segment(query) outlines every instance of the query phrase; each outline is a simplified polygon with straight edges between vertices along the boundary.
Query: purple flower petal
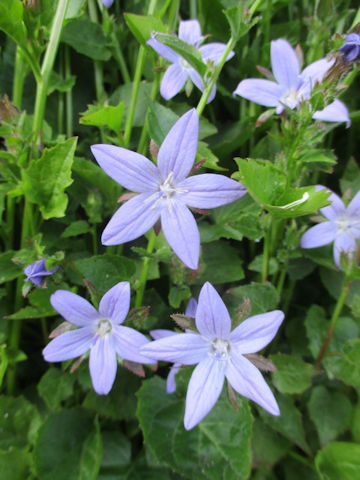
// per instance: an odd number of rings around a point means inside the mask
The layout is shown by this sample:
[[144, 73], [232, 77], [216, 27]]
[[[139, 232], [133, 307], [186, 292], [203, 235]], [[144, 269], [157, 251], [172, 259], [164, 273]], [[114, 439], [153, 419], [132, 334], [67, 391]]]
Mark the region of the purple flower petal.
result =
[[169, 62], [171, 63], [175, 63], [179, 62], [181, 58], [179, 54], [178, 54], [169, 47], [160, 42], [153, 38], [151, 38], [145, 43], [150, 46], [161, 56]]
[[158, 171], [155, 165], [144, 156], [121, 147], [103, 144], [92, 145], [91, 150], [99, 165], [105, 172], [108, 175], [118, 183], [127, 189], [135, 192], [142, 193], [157, 189], [160, 183], [160, 179]]
[[358, 192], [353, 199], [352, 199], [347, 208], [347, 215], [353, 217], [358, 217], [356, 218], [360, 220], [360, 192]]
[[[214, 42], [204, 45], [199, 48], [202, 58], [205, 63], [209, 60], [214, 62], [215, 67], [220, 60], [223, 54], [227, 44]], [[230, 51], [226, 59], [227, 62], [235, 55], [235, 51]]]
[[294, 50], [287, 40], [279, 39], [271, 42], [271, 57], [272, 69], [274, 76], [279, 84], [288, 88], [294, 87], [296, 88], [298, 84], [298, 79], [300, 72], [300, 68], [298, 59]]
[[331, 221], [321, 223], [310, 228], [302, 237], [300, 243], [302, 248], [315, 248], [323, 246], [328, 244], [332, 242], [335, 238], [337, 232], [337, 228], [335, 223]]
[[91, 327], [84, 327], [79, 329], [69, 331], [62, 334], [57, 337], [48, 344], [43, 351], [44, 359], [49, 362], [59, 362], [75, 358], [81, 356], [91, 348], [94, 340], [94, 329]]
[[115, 0], [101, 0], [104, 5], [106, 8], [110, 8], [112, 5], [114, 1]]
[[192, 81], [198, 89], [202, 92], [203, 92], [204, 88], [204, 84], [202, 79], [200, 75], [195, 69], [191, 68], [187, 69], [187, 72], [190, 77]]
[[149, 344], [149, 340], [141, 333], [129, 327], [117, 325], [112, 328], [112, 333], [114, 340], [114, 344], [116, 351], [120, 357], [126, 360], [134, 362], [148, 364], [155, 363], [153, 357], [147, 356], [139, 352], [142, 347]]
[[168, 394], [171, 394], [175, 392], [176, 390], [176, 386], [175, 377], [179, 370], [180, 366], [180, 364], [174, 364], [170, 369], [170, 371], [167, 378], [166, 386], [166, 390]]
[[195, 175], [187, 178], [178, 185], [179, 188], [188, 191], [181, 195], [181, 200], [189, 206], [197, 208], [214, 208], [231, 203], [240, 198], [247, 193], [245, 187], [240, 183], [223, 175], [215, 174], [203, 174], [199, 175]]
[[45, 277], [52, 275], [58, 271], [59, 267], [55, 267], [51, 272], [46, 269], [46, 259], [42, 259], [31, 264], [24, 269], [24, 274], [27, 276], [26, 281], [30, 281], [34, 284], [38, 286], [42, 286], [45, 280]]
[[186, 430], [190, 430], [195, 426], [208, 414], [215, 404], [221, 393], [224, 381], [224, 370], [226, 362], [214, 360], [214, 357], [207, 357], [199, 363], [192, 374], [188, 387], [186, 401], [184, 424]]
[[172, 171], [172, 180], [175, 182], [185, 179], [192, 167], [195, 159], [197, 149], [199, 120], [198, 115], [195, 109], [192, 109], [180, 117], [180, 118], [173, 126], [168, 133], [158, 152], [158, 166], [164, 182], [167, 178]]
[[334, 260], [336, 265], [340, 268], [340, 258], [341, 252], [345, 252], [351, 259], [353, 254], [356, 249], [356, 241], [354, 237], [344, 232], [336, 236], [334, 244]]
[[278, 103], [285, 92], [284, 87], [274, 82], [269, 80], [259, 79], [247, 79], [242, 81], [241, 81], [234, 92], [234, 95], [238, 95], [256, 103], [266, 106], [273, 107], [280, 105], [281, 108], [284, 108]]
[[62, 290], [58, 290], [53, 294], [51, 295], [50, 300], [51, 304], [56, 311], [68, 321], [73, 324], [79, 326], [88, 326], [94, 323], [100, 316], [94, 307], [85, 299], [69, 291]]
[[231, 331], [231, 320], [229, 314], [225, 305], [215, 288], [208, 282], [206, 282], [200, 292], [198, 306], [196, 312], [196, 326], [201, 334], [210, 340], [215, 338], [228, 339]]
[[186, 365], [191, 365], [199, 362], [208, 355], [210, 346], [199, 334], [193, 333], [180, 333], [175, 335], [166, 337], [149, 343], [141, 348], [141, 353], [149, 357], [159, 360]]
[[332, 203], [329, 206], [321, 208], [320, 212], [327, 218], [334, 221], [341, 216], [345, 215], [346, 209], [344, 204], [340, 197], [336, 194], [322, 185], [316, 185], [316, 191], [319, 191], [325, 188], [332, 195], [329, 195], [328, 200]]
[[113, 325], [118, 325], [124, 321], [129, 310], [130, 304], [130, 286], [129, 282], [120, 282], [110, 289], [102, 298], [99, 305], [99, 310], [100, 314], [106, 318], [110, 319]]
[[242, 322], [239, 326], [232, 331], [230, 336], [231, 348], [236, 348], [236, 351], [241, 354], [254, 353], [259, 351], [272, 341], [278, 330], [284, 318], [284, 314], [282, 311], [277, 310], [250, 317]]
[[196, 314], [197, 306], [197, 301], [193, 298], [191, 298], [188, 303], [188, 304], [186, 308], [185, 315], [191, 317], [195, 318]]
[[172, 331], [167, 329], [154, 329], [156, 330], [152, 330], [149, 332], [151, 336], [154, 340], [157, 340], [171, 336], [177, 335], [177, 332]]
[[240, 394], [252, 400], [257, 403], [267, 411], [273, 415], [279, 416], [280, 414], [279, 408], [272, 392], [258, 369], [248, 360], [236, 352], [231, 352], [230, 358], [225, 371], [225, 375], [232, 387]]
[[175, 96], [183, 88], [188, 77], [187, 71], [178, 63], [174, 63], [173, 65], [169, 66], [164, 75], [161, 81], [160, 90], [161, 95], [165, 100], [169, 100]]
[[202, 38], [201, 35], [201, 30], [199, 22], [195, 18], [195, 20], [180, 21], [179, 28], [179, 38], [184, 41], [195, 46], [198, 46]]
[[351, 122], [347, 108], [344, 103], [337, 99], [335, 99], [331, 104], [327, 105], [324, 109], [320, 111], [316, 111], [313, 116], [313, 119], [332, 122], [346, 122], [347, 129], [350, 126]]
[[107, 395], [112, 387], [116, 376], [117, 364], [116, 352], [114, 346], [114, 341], [111, 335], [106, 335], [106, 336], [97, 340], [90, 352], [89, 365], [92, 382], [95, 391], [100, 395]]
[[121, 206], [113, 216], [107, 225], [102, 235], [102, 241], [103, 245], [116, 245], [136, 239], [148, 231], [156, 222], [160, 215], [160, 211], [155, 205], [157, 199], [152, 197], [152, 193], [142, 193], [131, 199]]
[[321, 82], [327, 72], [335, 62], [335, 59], [329, 60], [323, 58], [316, 61], [307, 66], [302, 72], [300, 76], [303, 81], [309, 85], [310, 90], [315, 86], [316, 82]]
[[197, 269], [199, 260], [200, 242], [200, 237], [198, 228], [195, 220], [189, 209], [184, 205], [179, 202], [173, 202], [171, 205], [171, 212], [169, 208], [163, 208], [161, 212], [161, 225], [166, 239], [173, 250], [186, 266], [192, 269]]

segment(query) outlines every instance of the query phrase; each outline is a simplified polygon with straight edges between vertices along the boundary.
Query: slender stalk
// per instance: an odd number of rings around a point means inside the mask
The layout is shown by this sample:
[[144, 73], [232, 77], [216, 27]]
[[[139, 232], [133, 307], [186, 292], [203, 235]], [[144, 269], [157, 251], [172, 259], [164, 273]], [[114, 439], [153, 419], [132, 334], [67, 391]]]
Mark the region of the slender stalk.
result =
[[197, 0], [190, 0], [190, 18], [192, 19], [196, 19], [197, 17]]
[[[143, 262], [142, 268], [139, 281], [139, 288], [138, 286], [135, 302], [135, 308], [141, 307], [146, 285], [148, 273], [150, 265], [151, 259], [150, 257], [144, 257]], [[154, 230], [152, 229], [149, 236], [147, 248], [146, 252], [150, 255], [153, 251], [155, 244], [156, 236]]]
[[[73, 136], [73, 102], [72, 89], [66, 92], [66, 130], [66, 134], [69, 138]], [[68, 45], [65, 45], [65, 80], [71, 76], [71, 66], [70, 49]]]
[[208, 99], [215, 83], [231, 50], [235, 47], [236, 41], [231, 37], [227, 44], [222, 56], [219, 62], [216, 66], [211, 76], [210, 80], [204, 90], [201, 97], [196, 110], [197, 110], [198, 116], [200, 117], [206, 105]]
[[262, 283], [265, 283], [267, 280], [268, 271], [269, 257], [269, 249], [270, 237], [269, 239], [270, 234], [269, 229], [268, 229], [265, 234], [264, 239], [263, 252], [262, 273]]
[[51, 30], [49, 42], [47, 46], [41, 69], [41, 77], [37, 82], [36, 96], [35, 103], [34, 114], [33, 131], [37, 137], [42, 129], [46, 103], [48, 82], [52, 71], [57, 52], [66, 11], [69, 1], [70, 0], [59, 0], [56, 12], [54, 18]]
[[[145, 119], [145, 120], [140, 137], [140, 138], [137, 150], [138, 153], [145, 154], [147, 149], [146, 142], [146, 141], [148, 137], [148, 123], [147, 116], [148, 118], [149, 107], [146, 114]], [[160, 79], [160, 72], [156, 72], [154, 78], [151, 93], [151, 100], [154, 100], [159, 89]]]
[[[58, 113], [57, 117], [58, 129], [58, 134], [63, 134], [64, 116], [65, 107], [64, 98], [64, 93], [59, 91], [58, 94]], [[59, 75], [63, 81], [64, 75], [64, 46], [59, 48]]]
[[22, 50], [18, 46], [16, 50], [15, 64], [13, 86], [12, 101], [15, 106], [20, 110], [21, 110], [23, 91], [24, 84], [26, 73], [26, 68], [25, 64]]
[[288, 312], [290, 305], [291, 300], [293, 295], [296, 283], [296, 281], [295, 280], [291, 280], [288, 285], [288, 287], [286, 291], [284, 300], [283, 307], [282, 309], [285, 315], [286, 316]]
[[336, 323], [342, 310], [348, 295], [349, 289], [353, 278], [349, 278], [349, 275], [345, 275], [340, 295], [335, 306], [330, 322], [330, 324], [326, 335], [315, 363], [315, 368], [318, 370], [325, 355], [333, 334]]
[[264, 0], [255, 0], [255, 1], [251, 7], [250, 7], [249, 11], [251, 16], [254, 14], [263, 1]]
[[[126, 119], [124, 135], [124, 146], [127, 147], [130, 142], [137, 100], [142, 74], [145, 58], [146, 53], [145, 48], [141, 45], [139, 48], [134, 77], [128, 114]], [[156, 11], [157, 0], [151, 0], [147, 14], [151, 15]]]
[[[94, 71], [95, 83], [96, 97], [99, 102], [101, 102], [104, 96], [103, 79], [103, 70], [101, 61], [95, 60], [94, 63]], [[94, 23], [98, 23], [97, 9], [95, 0], [89, 0], [88, 4], [89, 16]]]
[[128, 70], [124, 56], [121, 49], [117, 38], [115, 32], [112, 33], [113, 45], [113, 55], [115, 59], [118, 64], [123, 80], [124, 83], [130, 83], [131, 81], [130, 75]]
[[283, 266], [283, 267], [280, 274], [277, 286], [277, 291], [279, 295], [279, 297], [281, 297], [283, 289], [285, 279], [287, 274], [288, 264], [288, 259], [287, 259]]

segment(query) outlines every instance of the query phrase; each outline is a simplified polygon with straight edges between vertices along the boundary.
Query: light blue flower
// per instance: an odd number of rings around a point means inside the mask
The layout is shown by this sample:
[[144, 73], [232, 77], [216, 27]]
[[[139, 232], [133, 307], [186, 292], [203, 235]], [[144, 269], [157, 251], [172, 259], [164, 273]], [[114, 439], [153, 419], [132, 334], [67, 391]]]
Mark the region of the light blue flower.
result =
[[27, 276], [26, 281], [29, 281], [38, 286], [43, 286], [45, 280], [48, 276], [52, 275], [58, 271], [59, 267], [55, 267], [51, 272], [46, 269], [46, 261], [47, 260], [43, 259], [27, 266], [24, 270], [24, 274]]
[[219, 295], [211, 284], [206, 282], [201, 290], [195, 320], [199, 333], [194, 332], [171, 335], [152, 342], [140, 348], [142, 353], [158, 360], [168, 361], [180, 365], [191, 365], [198, 364], [192, 374], [187, 390], [184, 424], [185, 428], [189, 430], [199, 423], [212, 409], [220, 395], [226, 378], [235, 391], [257, 403], [274, 416], [280, 414], [278, 406], [273, 394], [260, 372], [244, 355], [257, 352], [266, 346], [274, 337], [284, 318], [283, 312], [277, 310], [248, 318], [231, 332], [231, 320], [225, 305]]

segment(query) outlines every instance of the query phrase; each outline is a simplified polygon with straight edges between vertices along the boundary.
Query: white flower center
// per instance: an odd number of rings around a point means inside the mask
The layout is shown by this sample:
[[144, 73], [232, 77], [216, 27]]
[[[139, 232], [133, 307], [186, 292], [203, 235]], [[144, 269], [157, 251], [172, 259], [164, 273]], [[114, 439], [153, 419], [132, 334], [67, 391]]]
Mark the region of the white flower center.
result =
[[301, 95], [300, 95], [298, 90], [294, 87], [292, 87], [283, 95], [284, 96], [280, 99], [283, 104], [287, 105], [290, 109], [292, 109], [298, 106], [301, 99]]
[[170, 212], [172, 211], [172, 206], [173, 198], [176, 193], [186, 193], [188, 190], [178, 188], [173, 184], [172, 179], [174, 172], [171, 171], [166, 179], [163, 183], [159, 185], [157, 193], [156, 192], [145, 200], [145, 204], [151, 201], [155, 198], [158, 197], [154, 203], [151, 208], [153, 209], [157, 207], [161, 201], [167, 201], [167, 205]]
[[181, 66], [185, 69], [189, 69], [192, 68], [190, 64], [183, 58], [181, 58], [180, 61]]
[[102, 319], [98, 321], [96, 332], [96, 337], [100, 337], [101, 338], [110, 333], [111, 333], [112, 329], [112, 324], [110, 320], [108, 319]]
[[342, 233], [346, 233], [355, 237], [357, 237], [357, 236], [353, 230], [353, 228], [358, 229], [360, 229], [360, 219], [357, 219], [349, 217], [345, 215], [334, 221], [335, 222], [338, 230], [337, 233], [338, 235]]
[[219, 338], [217, 338], [212, 342], [211, 347], [211, 354], [217, 358], [218, 359], [224, 360], [228, 358], [230, 349], [230, 345], [229, 341]]

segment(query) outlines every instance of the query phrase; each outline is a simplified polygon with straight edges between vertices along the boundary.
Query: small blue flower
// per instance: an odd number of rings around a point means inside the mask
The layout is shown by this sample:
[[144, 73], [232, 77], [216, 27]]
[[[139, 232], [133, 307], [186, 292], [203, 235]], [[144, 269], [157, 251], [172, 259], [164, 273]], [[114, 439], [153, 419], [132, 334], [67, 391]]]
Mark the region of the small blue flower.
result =
[[106, 8], [110, 8], [112, 5], [114, 1], [115, 0], [101, 0], [103, 4]]
[[345, 59], [346, 62], [352, 62], [360, 58], [360, 35], [356, 33], [352, 33], [348, 35], [346, 35], [344, 44], [339, 50], [343, 55]]
[[117, 355], [126, 360], [138, 363], [155, 363], [152, 359], [139, 353], [141, 347], [150, 341], [143, 334], [131, 328], [122, 325], [128, 313], [130, 304], [130, 282], [120, 282], [110, 289], [101, 299], [98, 311], [85, 299], [69, 291], [59, 290], [52, 295], [50, 300], [53, 308], [69, 322], [78, 327], [59, 335], [47, 345], [43, 351], [43, 355], [46, 361], [53, 362], [60, 362], [78, 357], [90, 350], [89, 364], [93, 387], [98, 394], [107, 395], [111, 389], [115, 379], [117, 368]]
[[55, 267], [51, 272], [46, 269], [46, 261], [47, 260], [43, 259], [27, 266], [24, 270], [24, 274], [27, 276], [26, 281], [29, 281], [38, 286], [43, 286], [46, 277], [52, 275], [58, 271], [59, 267]]

